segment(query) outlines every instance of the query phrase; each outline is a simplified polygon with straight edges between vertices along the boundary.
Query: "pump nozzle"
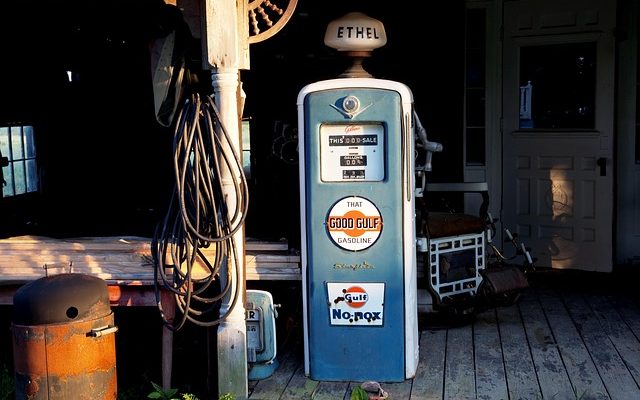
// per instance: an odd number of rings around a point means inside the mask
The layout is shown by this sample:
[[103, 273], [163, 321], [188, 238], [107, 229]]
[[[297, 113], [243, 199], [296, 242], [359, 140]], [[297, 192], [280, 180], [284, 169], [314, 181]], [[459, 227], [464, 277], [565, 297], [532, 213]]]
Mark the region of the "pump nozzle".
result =
[[425, 165], [423, 167], [423, 171], [432, 171], [432, 156], [434, 152], [441, 152], [443, 149], [443, 145], [437, 142], [429, 141], [427, 137], [426, 130], [421, 123], [417, 113], [416, 113], [414, 109], [413, 114], [416, 127], [416, 133], [421, 146], [425, 149], [426, 153]]
[[432, 160], [433, 152], [440, 152], [443, 150], [443, 146], [439, 143], [435, 142], [427, 142], [427, 146], [425, 146], [426, 150], [427, 150], [426, 155], [424, 169], [426, 171], [431, 171], [432, 169]]

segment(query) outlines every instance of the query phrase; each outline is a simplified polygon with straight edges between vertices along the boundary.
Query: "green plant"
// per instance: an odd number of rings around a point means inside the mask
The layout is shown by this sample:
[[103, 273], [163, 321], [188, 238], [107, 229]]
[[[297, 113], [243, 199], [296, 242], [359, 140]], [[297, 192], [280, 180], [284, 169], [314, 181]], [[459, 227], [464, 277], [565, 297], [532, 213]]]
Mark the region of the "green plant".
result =
[[177, 395], [178, 389], [174, 389], [172, 388], [168, 389], [164, 389], [159, 385], [151, 381], [151, 385], [153, 386], [154, 390], [153, 392], [149, 393], [147, 397], [152, 399], [173, 400], [178, 400], [178, 398], [173, 396]]
[[573, 388], [574, 395], [576, 400], [581, 400], [585, 398], [586, 396], [587, 390], [582, 391], [582, 393], [578, 393], [577, 389], [575, 388]]
[[14, 380], [5, 364], [1, 364], [0, 367], [0, 400], [10, 400], [14, 398], [15, 386]]
[[[171, 400], [199, 400], [197, 396], [191, 393], [178, 393], [178, 389], [170, 388], [172, 389], [164, 389], [159, 385], [151, 381], [154, 391], [149, 393], [147, 397], [152, 399]], [[219, 400], [236, 400], [236, 398], [233, 394], [229, 393], [224, 394], [220, 395]], [[0, 398], [0, 400], [6, 400], [4, 398]]]
[[367, 400], [370, 398], [369, 397], [366, 391], [359, 386], [352, 388], [351, 396], [350, 399], [353, 400]]
[[[179, 397], [175, 397], [178, 395], [178, 389], [172, 388], [168, 389], [164, 389], [159, 385], [151, 381], [154, 391], [148, 394], [147, 398], [153, 399], [170, 400], [180, 400]], [[193, 394], [189, 393], [185, 393], [180, 395], [183, 400], [200, 400]]]

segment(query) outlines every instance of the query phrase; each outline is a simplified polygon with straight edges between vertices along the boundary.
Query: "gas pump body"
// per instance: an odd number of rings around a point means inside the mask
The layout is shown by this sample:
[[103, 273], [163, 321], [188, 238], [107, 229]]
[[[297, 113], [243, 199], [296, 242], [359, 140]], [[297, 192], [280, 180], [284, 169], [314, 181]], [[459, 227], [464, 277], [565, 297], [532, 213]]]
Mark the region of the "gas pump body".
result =
[[413, 136], [412, 95], [408, 87], [398, 82], [369, 78], [342, 78], [308, 84], [299, 92], [298, 101], [303, 295], [305, 342], [305, 372], [311, 379], [333, 381], [354, 381], [375, 380], [387, 382], [399, 382], [414, 376], [418, 361], [417, 296], [416, 269]]

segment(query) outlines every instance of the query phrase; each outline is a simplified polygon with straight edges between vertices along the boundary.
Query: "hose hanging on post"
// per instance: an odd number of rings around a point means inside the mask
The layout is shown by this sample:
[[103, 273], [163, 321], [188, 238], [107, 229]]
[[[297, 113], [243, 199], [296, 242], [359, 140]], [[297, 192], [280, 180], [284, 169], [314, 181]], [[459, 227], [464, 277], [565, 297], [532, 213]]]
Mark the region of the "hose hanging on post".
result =
[[[233, 283], [241, 279], [235, 267], [239, 262], [234, 235], [241, 227], [245, 220], [248, 207], [248, 188], [241, 161], [221, 120], [218, 109], [209, 95], [203, 101], [198, 93], [194, 93], [185, 102], [178, 115], [173, 142], [175, 182], [174, 191], [164, 220], [157, 226], [151, 245], [151, 251], [155, 266], [154, 277], [156, 288], [156, 300], [165, 325], [174, 331], [180, 329], [188, 320], [200, 326], [214, 326], [223, 321], [242, 296], [238, 291], [239, 285]], [[173, 293], [182, 316], [178, 321], [169, 322], [163, 311], [160, 295], [160, 281], [165, 289]], [[228, 210], [222, 179], [225, 169], [232, 181], [235, 200], [234, 210]], [[231, 287], [235, 287], [228, 313], [218, 316], [220, 303]], [[224, 287], [216, 288], [222, 268], [226, 268], [227, 277]], [[214, 259], [210, 260], [205, 256], [202, 249], [213, 246]], [[195, 277], [193, 273], [196, 265], [205, 272], [203, 277]]]

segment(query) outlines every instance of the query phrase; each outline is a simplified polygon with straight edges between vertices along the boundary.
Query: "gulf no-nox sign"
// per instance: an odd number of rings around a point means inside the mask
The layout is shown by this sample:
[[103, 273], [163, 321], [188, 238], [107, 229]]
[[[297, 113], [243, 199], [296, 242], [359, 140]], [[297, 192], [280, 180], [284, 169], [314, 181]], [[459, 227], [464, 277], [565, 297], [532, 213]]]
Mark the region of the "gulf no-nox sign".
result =
[[349, 196], [341, 199], [334, 204], [329, 211], [326, 222], [326, 228], [329, 235], [333, 242], [339, 247], [346, 250], [354, 251], [358, 251], [366, 249], [370, 247], [376, 242], [380, 235], [382, 230], [383, 222], [380, 212], [376, 206], [366, 198], [357, 196]]
[[330, 305], [329, 313], [330, 325], [361, 326], [383, 326], [384, 298], [385, 283], [369, 283], [359, 282], [347, 283], [327, 282], [327, 292]]

